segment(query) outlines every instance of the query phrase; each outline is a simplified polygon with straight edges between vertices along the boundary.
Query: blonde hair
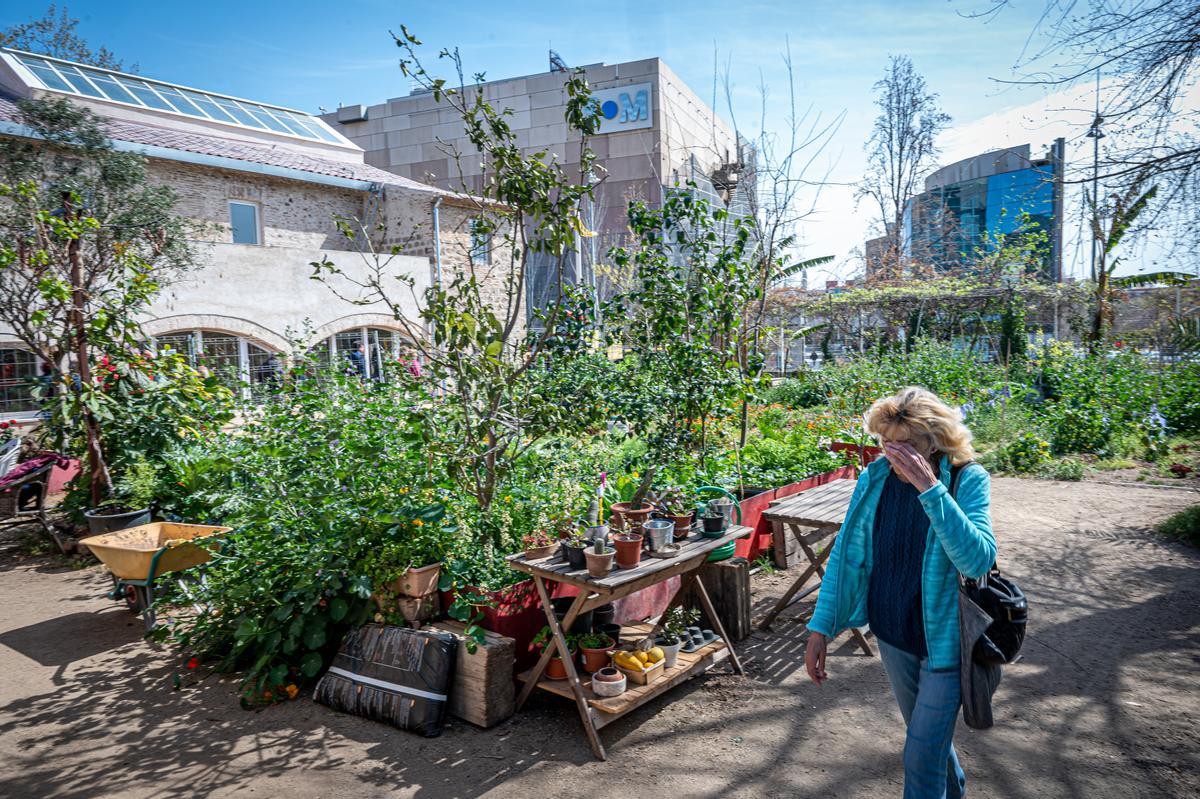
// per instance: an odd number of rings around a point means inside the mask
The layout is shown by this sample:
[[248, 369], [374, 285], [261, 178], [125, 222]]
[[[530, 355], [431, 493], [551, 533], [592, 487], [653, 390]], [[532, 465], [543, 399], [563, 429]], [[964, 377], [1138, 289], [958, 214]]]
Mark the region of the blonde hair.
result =
[[894, 395], [876, 400], [864, 416], [864, 429], [878, 440], [902, 441], [909, 440], [920, 449], [931, 449], [948, 456], [952, 464], [960, 465], [973, 459], [976, 455], [972, 445], [972, 433], [962, 422], [958, 411], [950, 407], [933, 393], [923, 388], [909, 386]]

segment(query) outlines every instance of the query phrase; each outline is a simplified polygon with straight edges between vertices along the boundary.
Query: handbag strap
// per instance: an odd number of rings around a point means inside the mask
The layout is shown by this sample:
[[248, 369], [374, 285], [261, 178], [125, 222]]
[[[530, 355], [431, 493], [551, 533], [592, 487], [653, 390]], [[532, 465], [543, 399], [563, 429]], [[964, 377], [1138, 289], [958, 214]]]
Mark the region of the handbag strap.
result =
[[[950, 496], [956, 501], [956, 493], [959, 480], [963, 472], [976, 462], [969, 461], [963, 464], [951, 466]], [[972, 585], [976, 585], [978, 581], [967, 577], [959, 573], [960, 584], [965, 583]], [[991, 572], [998, 572], [998, 565], [994, 562], [988, 571]]]

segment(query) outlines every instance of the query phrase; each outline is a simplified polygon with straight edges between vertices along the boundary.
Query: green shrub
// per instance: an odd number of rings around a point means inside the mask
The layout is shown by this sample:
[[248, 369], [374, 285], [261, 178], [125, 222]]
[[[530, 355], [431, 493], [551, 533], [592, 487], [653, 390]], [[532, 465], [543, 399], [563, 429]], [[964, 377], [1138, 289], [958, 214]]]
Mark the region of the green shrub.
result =
[[1035, 433], [1027, 432], [1002, 447], [1004, 452], [1003, 458], [1011, 471], [1022, 472], [1032, 472], [1050, 459], [1050, 444]]
[[1185, 509], [1175, 514], [1164, 521], [1157, 528], [1160, 533], [1167, 537], [1179, 540], [1191, 545], [1200, 547], [1200, 503]]
[[1056, 454], [1079, 453], [1110, 454], [1111, 450], [1110, 444], [1113, 433], [1112, 420], [1103, 407], [1096, 400], [1082, 401], [1063, 399], [1050, 405], [1045, 417], [1053, 450]]
[[778, 404], [793, 408], [811, 408], [825, 404], [828, 400], [828, 394], [823, 380], [818, 372], [804, 372], [801, 377], [787, 379], [766, 390], [763, 395], [763, 402], [770, 404]]
[[1085, 473], [1085, 468], [1083, 463], [1077, 459], [1071, 458], [1064, 458], [1048, 462], [1039, 467], [1038, 473], [1051, 479], [1063, 481], [1081, 481]]

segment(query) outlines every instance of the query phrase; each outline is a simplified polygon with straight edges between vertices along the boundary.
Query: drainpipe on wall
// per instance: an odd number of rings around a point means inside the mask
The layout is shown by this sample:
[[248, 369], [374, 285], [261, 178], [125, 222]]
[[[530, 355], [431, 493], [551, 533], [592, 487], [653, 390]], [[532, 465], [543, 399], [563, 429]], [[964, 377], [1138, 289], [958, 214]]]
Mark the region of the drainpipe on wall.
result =
[[[440, 207], [443, 197], [437, 196], [434, 200], [432, 207], [433, 237], [434, 251], [434, 283], [439, 290], [442, 284], [441, 244], [440, 239]], [[436, 331], [436, 322], [431, 320], [430, 325], [431, 339], [435, 337]], [[443, 390], [445, 385], [439, 384]]]

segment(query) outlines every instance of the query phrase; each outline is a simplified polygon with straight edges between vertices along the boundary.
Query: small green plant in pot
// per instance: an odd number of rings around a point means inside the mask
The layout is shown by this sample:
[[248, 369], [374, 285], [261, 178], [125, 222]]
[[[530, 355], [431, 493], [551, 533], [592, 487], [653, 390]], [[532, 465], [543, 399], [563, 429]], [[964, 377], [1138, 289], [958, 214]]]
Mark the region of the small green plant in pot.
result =
[[684, 608], [680, 606], [675, 606], [667, 613], [663, 621], [662, 628], [656, 642], [663, 651], [665, 656], [665, 667], [669, 669], [674, 667], [681, 647], [688, 638], [687, 628], [697, 622], [699, 618], [699, 610], [692, 608]]
[[656, 499], [656, 503], [662, 512], [675, 522], [674, 537], [677, 541], [686, 537], [690, 532], [695, 510], [682, 487], [670, 487], [661, 492]]
[[[548, 679], [557, 680], [567, 679], [567, 672], [561, 652], [556, 651], [549, 661], [544, 674]], [[540, 652], [544, 652], [554, 639], [553, 634], [549, 626], [545, 626], [531, 641], [530, 647]], [[569, 655], [573, 658], [578, 648], [578, 637], [569, 633], [564, 635]]]
[[545, 531], [539, 530], [522, 536], [521, 540], [526, 560], [536, 560], [550, 557], [557, 547], [556, 541]]
[[590, 543], [585, 537], [582, 529], [573, 529], [560, 543], [560, 549], [563, 560], [569, 564], [572, 569], [581, 570], [587, 568], [586, 551]]
[[605, 545], [603, 539], [597, 538], [585, 552], [586, 565], [589, 575], [594, 578], [601, 578], [606, 576], [612, 571], [615, 554], [615, 549]]
[[594, 673], [609, 665], [609, 652], [615, 647], [615, 643], [609, 635], [599, 632], [592, 632], [579, 636], [578, 645], [583, 657], [583, 669], [589, 673]]

